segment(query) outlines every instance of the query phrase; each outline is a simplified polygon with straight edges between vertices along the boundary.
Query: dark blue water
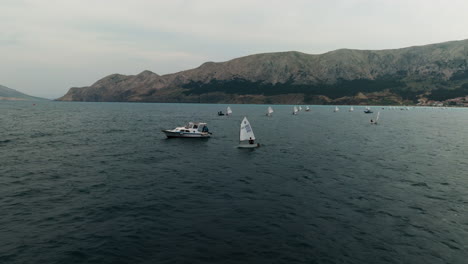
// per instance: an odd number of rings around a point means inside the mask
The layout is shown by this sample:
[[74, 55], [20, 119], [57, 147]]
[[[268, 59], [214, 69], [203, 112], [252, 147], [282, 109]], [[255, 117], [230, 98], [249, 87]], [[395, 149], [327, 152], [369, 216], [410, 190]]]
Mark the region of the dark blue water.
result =
[[[99, 103], [49, 103], [0, 102], [0, 263], [466, 263], [468, 256], [468, 109], [433, 110], [429, 109], [381, 110], [381, 123], [376, 126], [368, 124], [371, 117], [356, 106], [353, 114], [343, 107], [335, 114], [332, 107], [312, 107], [312, 111], [291, 116], [292, 106], [274, 106], [273, 118], [264, 116], [267, 105], [231, 105], [233, 116], [220, 118], [215, 114], [227, 105]], [[208, 140], [186, 139], [166, 139], [160, 129], [170, 129], [189, 121], [206, 121], [214, 137]], [[244, 115], [248, 116], [261, 147], [253, 151], [237, 149], [239, 124]]]

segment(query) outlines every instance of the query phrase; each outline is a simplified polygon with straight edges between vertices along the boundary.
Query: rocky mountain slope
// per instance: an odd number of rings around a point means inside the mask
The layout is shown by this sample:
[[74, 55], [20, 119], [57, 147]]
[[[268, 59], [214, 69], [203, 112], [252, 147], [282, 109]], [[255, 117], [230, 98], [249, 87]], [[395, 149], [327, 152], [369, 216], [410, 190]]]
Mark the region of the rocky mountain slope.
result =
[[449, 96], [468, 95], [468, 40], [464, 40], [390, 50], [358, 50], [342, 49], [319, 55], [314, 55], [297, 52], [285, 52], [258, 54], [239, 58], [224, 62], [207, 62], [194, 69], [161, 76], [147, 70], [137, 75], [127, 75], [114, 74], [101, 79], [89, 87], [71, 88], [66, 95], [58, 99], [64, 101], [124, 101], [147, 102], [258, 103], [339, 103], [345, 104], [374, 103], [413, 103], [419, 100], [437, 100]]
[[40, 98], [27, 95], [10, 88], [0, 85], [0, 100], [19, 101], [31, 101], [48, 100], [46, 99]]

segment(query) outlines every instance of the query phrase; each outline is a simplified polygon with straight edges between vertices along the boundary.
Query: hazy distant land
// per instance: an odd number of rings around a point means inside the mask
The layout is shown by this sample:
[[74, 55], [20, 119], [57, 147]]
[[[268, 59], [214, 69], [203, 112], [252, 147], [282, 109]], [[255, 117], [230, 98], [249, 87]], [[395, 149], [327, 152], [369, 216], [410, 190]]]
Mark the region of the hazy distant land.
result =
[[451, 104], [464, 104], [468, 89], [468, 39], [428, 45], [389, 50], [361, 50], [341, 49], [318, 55], [305, 54], [296, 51], [259, 54], [238, 58], [225, 62], [207, 62], [194, 69], [161, 76], [148, 70], [136, 75], [127, 75], [115, 74], [105, 77], [88, 87], [72, 88], [63, 96], [56, 100], [67, 101], [119, 102], [175, 102], [198, 103], [244, 103], [301, 104], [434, 104], [441, 102], [450, 103], [450, 99], [457, 98]]
[[7, 101], [40, 101], [47, 100], [47, 99], [31, 96], [20, 92], [10, 88], [0, 85], [0, 100]]

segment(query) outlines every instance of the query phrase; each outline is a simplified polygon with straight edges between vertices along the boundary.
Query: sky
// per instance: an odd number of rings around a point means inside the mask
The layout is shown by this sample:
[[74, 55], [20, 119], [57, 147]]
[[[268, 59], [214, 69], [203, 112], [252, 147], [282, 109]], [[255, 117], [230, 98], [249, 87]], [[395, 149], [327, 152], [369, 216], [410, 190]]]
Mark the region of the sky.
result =
[[313, 54], [319, 54], [341, 48], [378, 50], [400, 48], [456, 40], [468, 39], [468, 1], [463, 0], [234, 0], [48, 0], [0, 0], [0, 84], [30, 95], [53, 99], [62, 96], [72, 87], [88, 86], [108, 75], [116, 73], [132, 75], [148, 70], [161, 75], [194, 68], [208, 61], [221, 62], [248, 55], [267, 52], [296, 51]]

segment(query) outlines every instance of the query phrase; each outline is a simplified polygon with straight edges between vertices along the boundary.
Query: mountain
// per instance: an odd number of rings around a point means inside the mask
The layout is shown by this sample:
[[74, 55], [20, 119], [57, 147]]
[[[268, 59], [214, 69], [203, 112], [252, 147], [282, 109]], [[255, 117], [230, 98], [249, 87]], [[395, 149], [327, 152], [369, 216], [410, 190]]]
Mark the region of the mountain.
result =
[[0, 85], [0, 100], [19, 101], [33, 101], [48, 100], [42, 98], [30, 96], [10, 88]]
[[105, 77], [88, 87], [72, 88], [58, 101], [121, 101], [144, 102], [191, 102], [214, 103], [263, 103], [372, 104], [414, 103], [418, 101], [439, 100], [468, 95], [468, 39], [428, 45], [388, 50], [363, 50], [341, 49], [318, 55], [307, 54], [294, 51], [259, 54], [238, 58], [225, 62], [207, 62], [194, 69], [161, 76], [149, 71], [130, 76], [115, 74]]

